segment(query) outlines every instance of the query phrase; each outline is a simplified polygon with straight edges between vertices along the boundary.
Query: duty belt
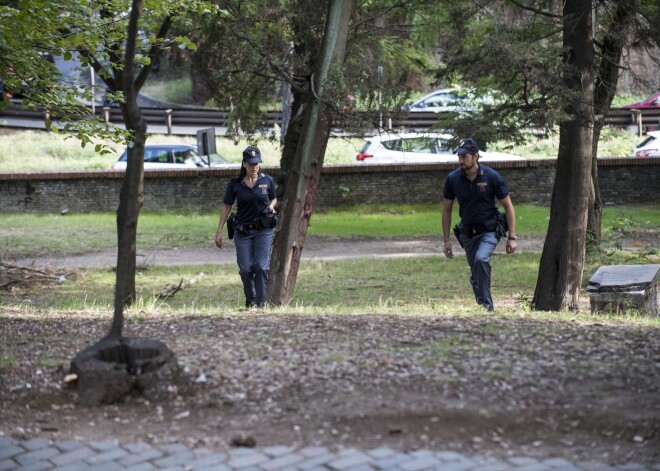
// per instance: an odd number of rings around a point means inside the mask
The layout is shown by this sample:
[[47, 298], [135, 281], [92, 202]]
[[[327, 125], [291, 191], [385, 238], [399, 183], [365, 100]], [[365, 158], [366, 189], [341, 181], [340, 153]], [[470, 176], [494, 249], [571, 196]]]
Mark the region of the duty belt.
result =
[[481, 234], [487, 231], [486, 227], [484, 224], [472, 225], [466, 225], [464, 224], [462, 228], [462, 233], [467, 236], [469, 237], [473, 237], [477, 235]]
[[257, 225], [254, 223], [250, 223], [248, 224], [237, 225], [236, 227], [236, 231], [237, 230], [240, 232], [246, 233], [250, 231], [250, 230], [257, 229]]

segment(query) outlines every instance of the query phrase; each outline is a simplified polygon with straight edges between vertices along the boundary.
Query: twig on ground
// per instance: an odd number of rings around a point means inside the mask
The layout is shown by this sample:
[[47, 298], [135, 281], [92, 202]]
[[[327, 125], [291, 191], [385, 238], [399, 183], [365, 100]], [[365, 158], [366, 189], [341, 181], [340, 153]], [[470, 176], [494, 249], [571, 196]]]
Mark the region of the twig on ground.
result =
[[33, 266], [27, 267], [4, 261], [0, 261], [0, 289], [8, 289], [15, 285], [28, 285], [48, 283], [70, 279], [75, 275], [75, 272], [62, 269], [58, 269], [47, 267], [39, 267]]
[[168, 284], [156, 295], [156, 299], [171, 297], [178, 292], [199, 281], [205, 277], [204, 273], [202, 272], [194, 277], [184, 282], [183, 278], [177, 285], [172, 284]]

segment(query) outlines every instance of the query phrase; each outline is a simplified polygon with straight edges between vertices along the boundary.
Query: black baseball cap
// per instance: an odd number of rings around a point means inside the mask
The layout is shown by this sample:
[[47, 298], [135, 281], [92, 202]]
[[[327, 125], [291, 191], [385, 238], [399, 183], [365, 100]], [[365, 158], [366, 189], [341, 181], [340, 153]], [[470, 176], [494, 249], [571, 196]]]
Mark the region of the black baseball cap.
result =
[[262, 163], [261, 154], [258, 148], [252, 146], [248, 146], [243, 152], [243, 161], [251, 165], [258, 163]]
[[461, 139], [458, 149], [457, 147], [453, 152], [455, 154], [460, 154], [458, 155], [469, 153], [475, 153], [479, 152], [479, 148], [475, 140], [471, 138]]

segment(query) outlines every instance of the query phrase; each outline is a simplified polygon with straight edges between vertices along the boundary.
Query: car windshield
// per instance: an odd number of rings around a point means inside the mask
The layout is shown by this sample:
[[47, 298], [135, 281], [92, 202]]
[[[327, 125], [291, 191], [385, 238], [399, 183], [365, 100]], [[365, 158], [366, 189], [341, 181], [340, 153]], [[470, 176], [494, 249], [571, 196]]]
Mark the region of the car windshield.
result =
[[188, 162], [194, 162], [199, 159], [198, 155], [193, 149], [189, 148], [184, 148], [182, 149], [174, 149], [173, 152], [174, 162], [182, 164]]
[[[201, 156], [197, 156], [197, 159], [205, 166], [212, 166], [221, 164], [225, 164], [230, 163], [220, 155], [216, 153], [216, 154], [205, 155]], [[210, 158], [210, 163], [208, 162]]]

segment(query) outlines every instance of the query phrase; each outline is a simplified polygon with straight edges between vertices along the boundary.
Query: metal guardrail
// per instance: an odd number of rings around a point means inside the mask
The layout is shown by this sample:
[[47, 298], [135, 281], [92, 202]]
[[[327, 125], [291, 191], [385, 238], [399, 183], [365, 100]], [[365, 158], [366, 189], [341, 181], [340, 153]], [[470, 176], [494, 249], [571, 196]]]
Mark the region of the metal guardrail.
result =
[[[142, 113], [147, 124], [163, 125], [167, 127], [170, 134], [172, 126], [196, 127], [200, 128], [213, 127], [226, 127], [229, 120], [230, 112], [221, 110], [204, 108], [158, 108], [142, 107]], [[619, 108], [610, 110], [606, 117], [606, 124], [621, 128], [634, 128], [641, 134], [648, 131], [660, 129], [660, 109], [631, 110]], [[384, 125], [389, 128], [409, 128], [420, 129], [429, 128], [437, 122], [437, 113], [414, 112], [409, 114], [402, 119], [394, 120], [385, 116], [383, 120]], [[12, 103], [5, 109], [0, 111], [0, 117], [41, 120], [46, 117], [45, 111], [40, 108], [36, 110], [24, 110]], [[119, 107], [95, 107], [95, 114], [106, 121], [116, 124], [123, 124], [123, 118]], [[270, 127], [281, 121], [281, 111], [266, 111], [263, 118], [263, 127]], [[93, 110], [89, 107], [90, 115]]]

